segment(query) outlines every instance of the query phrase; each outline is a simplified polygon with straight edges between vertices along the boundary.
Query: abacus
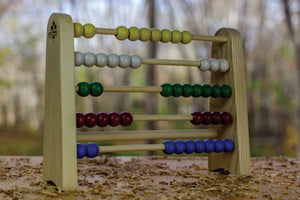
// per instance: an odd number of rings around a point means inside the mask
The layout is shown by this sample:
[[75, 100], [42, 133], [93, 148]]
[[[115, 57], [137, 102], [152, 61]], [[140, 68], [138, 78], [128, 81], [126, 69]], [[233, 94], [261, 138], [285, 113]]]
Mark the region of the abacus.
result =
[[[130, 151], [144, 151], [153, 150], [162, 151], [167, 154], [196, 153], [204, 152], [209, 153], [209, 171], [224, 169], [235, 175], [250, 174], [250, 157], [244, 68], [243, 67], [242, 40], [237, 30], [222, 27], [214, 36], [207, 36], [193, 35], [187, 31], [176, 31], [130, 27], [119, 26], [115, 29], [97, 28], [91, 24], [82, 25], [74, 22], [69, 15], [55, 13], [50, 16], [47, 28], [47, 45], [46, 68], [45, 100], [44, 150], [43, 173], [43, 180], [52, 182], [64, 190], [73, 190], [77, 188], [77, 158], [87, 157], [92, 158], [100, 153]], [[197, 111], [190, 114], [166, 115], [134, 115], [128, 112], [116, 113], [75, 113], [75, 93], [83, 97], [90, 95], [99, 96], [106, 92], [149, 92], [158, 93], [163, 97], [185, 97], [210, 98], [210, 111]], [[144, 64], [199, 67], [199, 72], [211, 70], [211, 84], [192, 84], [165, 83], [160, 86], [104, 86], [99, 82], [95, 81], [90, 83], [84, 82], [75, 83], [75, 67], [83, 65], [90, 67], [95, 65], [99, 67], [107, 66], [112, 68], [116, 67], [136, 69]], [[167, 42], [188, 44], [193, 40], [212, 41], [212, 58], [207, 59], [203, 58], [196, 61], [182, 60], [158, 59], [152, 58], [148, 59], [142, 58], [138, 55], [93, 53], [74, 52], [74, 37], [92, 38], [96, 34], [114, 35], [119, 40], [128, 39], [132, 41], [136, 40], [167, 43]], [[109, 126], [128, 126], [136, 121], [150, 121], [171, 121], [182, 120], [189, 121], [195, 125], [201, 124], [208, 125], [209, 129], [161, 130], [144, 130], [126, 131], [76, 132], [76, 128], [84, 126], [91, 127], [97, 126], [102, 127]], [[134, 140], [141, 139], [188, 139], [184, 140], [167, 140], [162, 144], [99, 146], [92, 142], [99, 141]], [[91, 142], [89, 144], [75, 143], [78, 142]]]

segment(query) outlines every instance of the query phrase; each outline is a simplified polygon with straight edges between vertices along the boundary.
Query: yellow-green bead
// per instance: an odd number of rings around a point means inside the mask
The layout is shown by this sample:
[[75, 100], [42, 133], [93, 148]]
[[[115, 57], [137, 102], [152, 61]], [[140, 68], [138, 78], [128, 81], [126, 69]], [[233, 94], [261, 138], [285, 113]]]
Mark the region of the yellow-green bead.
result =
[[141, 41], [145, 42], [150, 40], [151, 38], [151, 30], [150, 30], [147, 28], [141, 28], [140, 31], [140, 39], [139, 37], [140, 41]]
[[186, 44], [190, 43], [192, 39], [192, 34], [188, 31], [183, 31], [182, 34], [182, 38], [181, 43]]
[[74, 23], [74, 37], [78, 38], [82, 36], [84, 31], [84, 30], [83, 26], [79, 23]]
[[171, 31], [167, 29], [163, 29], [161, 32], [161, 40], [160, 41], [164, 43], [166, 43], [170, 41], [171, 41], [172, 37]]
[[151, 30], [151, 41], [153, 42], [157, 42], [161, 40], [161, 31], [159, 29], [155, 28], [154, 28], [152, 29]]
[[128, 38], [129, 34], [129, 33], [128, 29], [124, 26], [120, 26], [116, 28], [117, 32], [117, 33], [115, 37], [120, 40], [124, 40]]
[[92, 24], [85, 24], [83, 27], [84, 31], [83, 32], [83, 36], [86, 38], [92, 38], [96, 33], [96, 29], [94, 25]]
[[182, 38], [182, 33], [180, 31], [176, 30], [175, 30], [171, 32], [172, 36], [171, 42], [173, 43], [177, 43], [181, 42]]
[[135, 41], [139, 39], [140, 35], [140, 30], [136, 27], [130, 27], [129, 30], [129, 35], [128, 39], [132, 41]]

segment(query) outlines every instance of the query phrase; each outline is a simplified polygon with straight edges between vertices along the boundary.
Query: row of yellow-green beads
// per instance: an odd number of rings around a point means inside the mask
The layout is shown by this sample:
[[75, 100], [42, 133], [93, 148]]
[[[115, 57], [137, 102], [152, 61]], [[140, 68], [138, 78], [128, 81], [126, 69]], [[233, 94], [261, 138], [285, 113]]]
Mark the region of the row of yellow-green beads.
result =
[[82, 36], [84, 36], [86, 38], [90, 38], [94, 37], [94, 36], [96, 33], [96, 27], [92, 24], [87, 24], [83, 25], [79, 23], [74, 23], [74, 37], [78, 38]]
[[192, 39], [192, 34], [188, 31], [183, 31], [181, 32], [177, 30], [171, 31], [167, 29], [160, 30], [156, 28], [151, 29], [145, 28], [138, 29], [137, 27], [133, 27], [127, 28], [124, 26], [120, 26], [116, 29], [117, 31], [116, 38], [120, 40], [123, 40], [128, 39], [132, 41], [134, 41], [139, 40], [144, 42], [149, 41], [156, 42], [160, 41], [164, 43], [172, 42], [173, 43], [177, 43], [182, 42], [180, 43], [186, 44], [190, 43]]

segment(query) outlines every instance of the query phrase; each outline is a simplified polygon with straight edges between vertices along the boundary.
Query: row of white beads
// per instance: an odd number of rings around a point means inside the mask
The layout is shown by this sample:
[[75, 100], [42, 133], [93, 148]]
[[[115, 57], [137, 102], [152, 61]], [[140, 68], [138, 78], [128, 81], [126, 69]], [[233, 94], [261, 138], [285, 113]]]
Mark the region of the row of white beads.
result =
[[142, 59], [139, 55], [133, 54], [134, 55], [123, 54], [117, 55], [113, 53], [107, 54], [107, 55], [103, 53], [94, 54], [90, 52], [84, 53], [79, 52], [75, 52], [75, 66], [79, 66], [84, 65], [88, 67], [94, 66], [95, 65], [99, 67], [102, 67], [107, 66], [111, 68], [114, 68], [118, 66], [122, 68], [126, 68], [130, 67], [136, 69], [134, 68], [139, 68], [142, 64]]
[[206, 58], [199, 59], [199, 60], [201, 64], [198, 68], [201, 70], [199, 71], [208, 71], [208, 70], [216, 72], [217, 71], [224, 72], [228, 71], [229, 67], [229, 64], [227, 60], [223, 59], [218, 59], [210, 58], [206, 59]]

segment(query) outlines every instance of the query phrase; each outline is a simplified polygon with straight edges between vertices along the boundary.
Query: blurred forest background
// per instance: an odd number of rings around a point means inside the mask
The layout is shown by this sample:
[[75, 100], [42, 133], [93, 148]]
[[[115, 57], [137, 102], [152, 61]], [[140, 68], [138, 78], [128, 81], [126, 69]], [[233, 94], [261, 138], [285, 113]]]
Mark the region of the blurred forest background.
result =
[[[0, 155], [42, 155], [43, 110], [44, 94], [46, 42], [46, 29], [49, 16], [55, 11], [70, 14], [74, 21], [82, 24], [91, 23], [97, 27], [112, 28], [122, 25], [128, 27], [132, 26], [176, 30], [190, 30], [193, 34], [212, 35], [221, 27], [230, 27], [240, 30], [244, 44], [244, 54], [247, 88], [251, 152], [251, 156], [270, 156], [279, 155], [296, 156], [300, 149], [300, 137], [300, 94], [299, 90], [300, 72], [300, 0], [222, 0], [218, 1], [200, 0], [88, 0], [0, 0]], [[127, 94], [123, 93], [113, 94], [107, 93], [98, 98], [77, 98], [77, 110], [81, 112], [94, 112], [129, 111], [135, 114], [171, 114], [180, 113], [184, 114], [208, 109], [207, 99], [162, 98], [157, 94]], [[209, 83], [210, 72], [201, 73], [197, 68], [178, 67], [177, 71], [171, 67], [145, 66], [136, 70], [110, 69], [106, 67], [102, 69], [81, 67], [76, 69], [76, 81], [99, 81], [106, 85], [160, 85], [165, 82], [194, 83]], [[159, 43], [120, 41], [111, 36], [101, 35], [88, 40], [83, 38], [75, 39], [75, 50], [83, 52], [93, 52], [138, 54], [144, 58], [163, 58], [196, 60], [201, 57], [210, 57], [211, 42], [193, 42], [188, 45], [179, 45]], [[180, 128], [189, 128], [189, 123], [148, 123], [139, 122], [125, 129]]]

